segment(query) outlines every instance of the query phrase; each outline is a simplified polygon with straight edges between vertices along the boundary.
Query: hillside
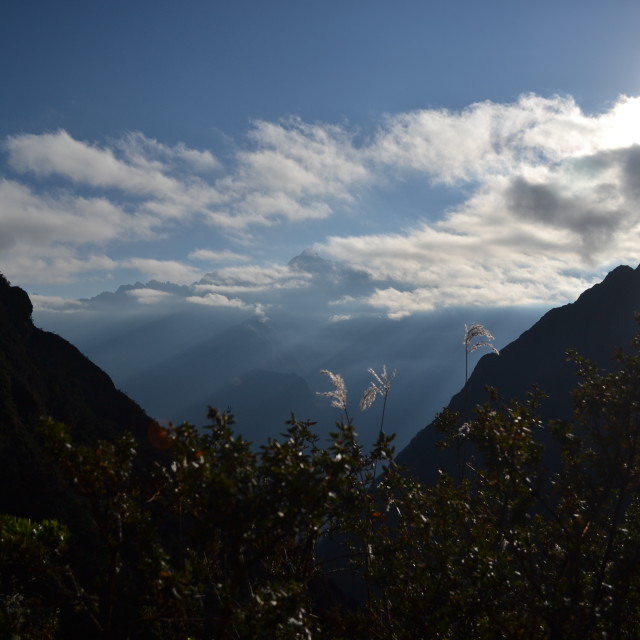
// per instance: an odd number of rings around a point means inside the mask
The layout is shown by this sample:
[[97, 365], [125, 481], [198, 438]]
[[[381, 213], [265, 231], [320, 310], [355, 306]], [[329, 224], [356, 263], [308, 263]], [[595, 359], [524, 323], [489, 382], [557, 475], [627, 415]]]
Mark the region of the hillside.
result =
[[[391, 454], [386, 444], [366, 457], [350, 425], [337, 430], [329, 452], [315, 447], [305, 424], [292, 425], [287, 438], [256, 450], [233, 434], [222, 414], [212, 414], [212, 432], [178, 428], [155, 473], [127, 473], [136, 449], [129, 441], [117, 456], [109, 445], [82, 447], [78, 443], [116, 435], [125, 425], [145, 444], [149, 418], [111, 383], [109, 378], [64, 340], [34, 327], [28, 295], [0, 280], [1, 414], [4, 440], [0, 449], [3, 479], [14, 492], [3, 498], [2, 509], [37, 517], [58, 515], [60, 522], [33, 522], [3, 515], [3, 569], [9, 589], [0, 595], [0, 630], [32, 630], [30, 637], [55, 637], [43, 631], [58, 625], [60, 637], [270, 637], [274, 627], [310, 637], [397, 638], [430, 637], [436, 627], [451, 637], [520, 637], [522, 628], [541, 630], [534, 637], [591, 637], [591, 629], [637, 629], [637, 585], [638, 513], [632, 498], [638, 485], [637, 358], [628, 358], [624, 375], [608, 378], [590, 374], [583, 395], [588, 409], [555, 440], [566, 456], [552, 477], [533, 435], [541, 425], [528, 412], [487, 411], [468, 433], [469, 442], [492, 449], [480, 471], [469, 470], [469, 483], [419, 483], [390, 464], [381, 483], [375, 477]], [[619, 267], [574, 303], [550, 312], [498, 355], [483, 357], [464, 390], [452, 398], [451, 408], [460, 410], [483, 399], [485, 382], [501, 387], [507, 397], [520, 397], [536, 382], [551, 393], [541, 412], [550, 417], [567, 416], [575, 377], [563, 354], [571, 346], [607, 366], [612, 345], [624, 343], [637, 331], [631, 313], [640, 303], [640, 268]], [[297, 388], [297, 396], [314, 398], [301, 377], [255, 370], [235, 381], [240, 398], [243, 384], [262, 389], [251, 410], [283, 410], [274, 404], [284, 389]], [[422, 431], [398, 459], [428, 481], [434, 469], [449, 462], [433, 447], [436, 436], [432, 427]], [[40, 412], [72, 424], [75, 438], [59, 438], [55, 464], [41, 455], [33, 436]], [[344, 549], [333, 546], [338, 539], [352, 540], [349, 582], [335, 584], [336, 567], [327, 561], [345, 559]], [[362, 594], [362, 607], [339, 591]], [[620, 540], [615, 551], [602, 540]], [[48, 465], [57, 466], [59, 475], [47, 473]], [[374, 508], [379, 504], [394, 505], [394, 510]], [[18, 617], [8, 605], [19, 602]], [[567, 593], [573, 593], [574, 602], [567, 608]]]
[[[613, 363], [612, 356], [616, 348], [627, 348], [639, 327], [633, 316], [640, 308], [640, 267], [619, 266], [607, 275], [602, 282], [583, 292], [575, 302], [551, 310], [517, 339], [502, 349], [499, 355], [487, 354], [480, 360], [464, 388], [451, 398], [448, 408], [464, 415], [465, 409], [488, 401], [486, 386], [497, 388], [504, 399], [524, 398], [534, 384], [549, 396], [541, 403], [540, 412], [543, 418], [568, 418], [571, 410], [571, 390], [576, 386], [575, 365], [567, 361], [566, 351], [572, 349], [607, 370]], [[443, 452], [434, 446], [441, 437], [431, 423], [417, 434], [407, 447], [399, 454], [398, 461], [423, 479], [433, 480], [439, 465], [443, 464]]]
[[[116, 388], [107, 374], [95, 365], [70, 343], [58, 336], [35, 327], [32, 320], [32, 305], [27, 293], [0, 276], [0, 424], [2, 428], [0, 439], [0, 479], [5, 487], [12, 487], [12, 491], [4, 491], [0, 498], [0, 511], [32, 515], [46, 515], [50, 505], [45, 468], [34, 435], [41, 416], [49, 416], [70, 426], [76, 439], [85, 443], [111, 438], [125, 429], [131, 431], [141, 443], [146, 442], [148, 426], [153, 422], [139, 406]], [[30, 491], [35, 486], [39, 491]]]

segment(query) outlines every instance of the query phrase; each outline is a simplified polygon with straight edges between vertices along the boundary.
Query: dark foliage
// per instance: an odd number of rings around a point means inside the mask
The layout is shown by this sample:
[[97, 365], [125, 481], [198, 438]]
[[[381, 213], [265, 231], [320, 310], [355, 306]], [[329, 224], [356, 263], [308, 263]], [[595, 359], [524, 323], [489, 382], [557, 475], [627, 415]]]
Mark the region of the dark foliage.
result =
[[115, 388], [110, 378], [69, 343], [58, 336], [41, 330], [34, 326], [31, 317], [32, 305], [26, 292], [0, 277], [0, 481], [4, 489], [0, 495], [0, 510], [23, 516], [42, 518], [56, 516], [61, 506], [55, 492], [45, 490], [53, 481], [46, 474], [46, 460], [35, 437], [36, 428], [42, 416], [50, 416], [73, 427], [76, 439], [84, 443], [94, 442], [99, 438], [114, 438], [126, 429], [132, 432], [143, 447], [152, 421], [139, 406]]
[[[446, 445], [461, 453], [460, 441], [470, 445], [460, 479], [441, 472], [438, 482], [429, 486], [406, 474], [394, 463], [389, 438], [382, 433], [372, 454], [364, 455], [351, 424], [340, 424], [328, 446], [320, 447], [307, 424], [292, 420], [286, 434], [256, 452], [232, 431], [230, 417], [212, 410], [210, 427], [204, 434], [187, 425], [157, 432], [155, 441], [168, 455], [143, 473], [135, 470], [136, 445], [129, 435], [91, 447], [74, 443], [66, 426], [50, 421], [42, 425], [46, 449], [88, 513], [83, 529], [52, 521], [37, 523], [8, 516], [0, 521], [2, 552], [2, 624], [25, 637], [184, 638], [571, 638], [637, 638], [640, 627], [640, 356], [619, 353], [617, 370], [603, 373], [587, 361], [574, 357], [580, 373], [571, 420], [541, 421], [537, 409], [543, 394], [533, 390], [525, 402], [503, 403], [495, 391], [464, 425], [454, 413], [444, 412], [437, 421]], [[346, 572], [359, 579], [360, 599], [351, 604], [335, 590], [333, 579]], [[553, 443], [560, 458], [556, 469], [546, 468], [542, 440]], [[339, 561], [317, 551], [326, 538], [340, 541], [330, 549], [342, 556]], [[377, 481], [373, 470], [385, 466]]]

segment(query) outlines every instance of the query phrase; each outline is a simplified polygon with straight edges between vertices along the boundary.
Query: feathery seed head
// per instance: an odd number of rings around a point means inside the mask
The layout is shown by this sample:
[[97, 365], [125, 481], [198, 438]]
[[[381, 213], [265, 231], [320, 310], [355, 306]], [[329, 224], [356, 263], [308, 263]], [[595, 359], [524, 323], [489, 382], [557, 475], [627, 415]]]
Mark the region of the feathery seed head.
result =
[[371, 382], [370, 386], [366, 389], [360, 402], [360, 409], [363, 411], [367, 409], [372, 405], [375, 400], [378, 390], [377, 386], [372, 382]]
[[368, 371], [375, 379], [370, 382], [370, 386], [365, 391], [360, 403], [360, 409], [363, 411], [369, 408], [373, 403], [378, 395], [385, 396], [387, 395], [390, 389], [392, 382], [396, 376], [397, 370], [394, 370], [391, 375], [388, 375], [386, 365], [383, 365], [382, 371], [379, 375], [373, 368], [369, 368]]
[[[478, 323], [473, 323], [469, 328], [465, 323], [465, 334], [463, 343], [465, 346], [467, 353], [471, 353], [479, 348], [486, 347], [490, 349], [498, 355], [499, 351], [490, 341], [494, 340], [493, 335], [482, 325]], [[486, 340], [473, 343], [473, 339], [480, 337], [488, 339]]]
[[334, 387], [334, 391], [320, 392], [316, 392], [317, 395], [324, 396], [331, 399], [331, 406], [346, 411], [347, 407], [347, 390], [344, 380], [341, 375], [335, 374], [328, 370], [324, 369], [320, 371], [320, 373], [327, 376], [330, 380]]

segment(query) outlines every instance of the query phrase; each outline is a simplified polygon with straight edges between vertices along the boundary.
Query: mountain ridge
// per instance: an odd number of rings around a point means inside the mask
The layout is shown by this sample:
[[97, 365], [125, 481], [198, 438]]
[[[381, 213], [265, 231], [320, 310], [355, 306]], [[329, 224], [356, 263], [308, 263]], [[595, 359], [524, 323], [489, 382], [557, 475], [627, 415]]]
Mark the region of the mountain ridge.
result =
[[[14, 287], [0, 274], [0, 426], [0, 478], [5, 486], [14, 489], [0, 494], [0, 510], [21, 515], [40, 517], [49, 515], [51, 495], [48, 491], [45, 469], [47, 465], [39, 445], [36, 430], [42, 417], [47, 416], [71, 426], [76, 441], [87, 444], [116, 437], [125, 429], [131, 432], [141, 444], [142, 451], [150, 451], [146, 433], [154, 421], [134, 401], [117, 389], [108, 375], [93, 363], [74, 346], [59, 336], [35, 327], [32, 318], [33, 307], [27, 293], [18, 287]], [[28, 489], [38, 487], [36, 492]]]
[[[571, 392], [577, 383], [575, 366], [567, 361], [566, 352], [573, 349], [605, 370], [614, 365], [613, 354], [617, 348], [627, 348], [639, 328], [633, 317], [640, 308], [640, 265], [635, 269], [625, 264], [612, 270], [603, 280], [586, 290], [573, 302], [550, 310], [515, 340], [501, 350], [500, 355], [486, 354], [479, 361], [463, 388], [451, 398], [447, 408], [460, 414], [462, 420], [469, 408], [488, 401], [486, 387], [495, 387], [505, 400], [524, 399], [534, 385], [549, 396], [541, 401], [540, 414], [543, 419], [571, 417]], [[422, 479], [433, 481], [437, 474], [436, 443], [441, 438], [432, 422], [414, 436], [410, 443], [398, 454], [398, 461]], [[440, 449], [437, 456], [445, 455]]]
[[[0, 358], [2, 373], [0, 417], [11, 427], [4, 443], [28, 432], [44, 412], [75, 427], [80, 438], [89, 440], [116, 434], [123, 426], [133, 431], [143, 441], [151, 418], [127, 396], [117, 391], [110, 377], [64, 338], [34, 327], [32, 316], [33, 307], [27, 293], [2, 279], [0, 283]], [[564, 417], [570, 412], [570, 391], [575, 385], [575, 368], [566, 362], [565, 351], [571, 347], [602, 366], [610, 366], [613, 349], [628, 344], [637, 329], [632, 313], [640, 307], [640, 265], [636, 269], [622, 265], [612, 270], [603, 281], [582, 292], [574, 302], [550, 310], [501, 350], [500, 357], [489, 353], [480, 359], [462, 390], [452, 396], [448, 406], [458, 412], [487, 400], [485, 385], [496, 387], [505, 398], [522, 398], [534, 383], [551, 396], [540, 405], [542, 417]], [[261, 319], [253, 318], [228, 327], [164, 361], [162, 368], [169, 373], [162, 385], [149, 384], [149, 393], [168, 397], [175, 380], [183, 376], [174, 365], [195, 356], [212, 369], [222, 369], [228, 377], [219, 379], [211, 404], [228, 405], [226, 394], [242, 414], [243, 398], [258, 399], [259, 408], [252, 407], [239, 424], [273, 422], [272, 414], [279, 410], [278, 423], [265, 425], [276, 430], [264, 436], [276, 436], [292, 408], [305, 413], [297, 417], [334, 424], [310, 388], [323, 388], [317, 377], [299, 376], [291, 362], [292, 346], [279, 346], [281, 329], [275, 330]], [[438, 463], [434, 445], [438, 438], [432, 424], [414, 433], [410, 443], [399, 452], [397, 459], [422, 477], [431, 477]], [[343, 363], [373, 354], [387, 336], [383, 326], [373, 324], [364, 332], [362, 326], [340, 335], [345, 341], [331, 357], [342, 354]], [[277, 389], [292, 390], [305, 397], [298, 402], [271, 402]], [[206, 404], [200, 394], [181, 398], [188, 410], [205, 412]], [[409, 344], [395, 346], [401, 350], [415, 352], [412, 334], [402, 331]], [[434, 365], [426, 349], [424, 356], [416, 356], [424, 371]], [[408, 394], [392, 395], [390, 407], [398, 400], [407, 403]], [[416, 391], [422, 383], [414, 377], [406, 382]], [[19, 447], [34, 448], [30, 434]], [[365, 434], [367, 417], [356, 420]], [[7, 447], [0, 444], [0, 455], [7, 457]], [[321, 342], [319, 353], [330, 353]], [[203, 377], [196, 366], [194, 380]], [[330, 331], [323, 340], [337, 338]], [[119, 416], [130, 413], [124, 424]], [[239, 344], [246, 353], [236, 352]], [[398, 363], [389, 362], [389, 367], [396, 368]], [[234, 358], [244, 363], [237, 367]], [[400, 365], [400, 377], [406, 372]]]

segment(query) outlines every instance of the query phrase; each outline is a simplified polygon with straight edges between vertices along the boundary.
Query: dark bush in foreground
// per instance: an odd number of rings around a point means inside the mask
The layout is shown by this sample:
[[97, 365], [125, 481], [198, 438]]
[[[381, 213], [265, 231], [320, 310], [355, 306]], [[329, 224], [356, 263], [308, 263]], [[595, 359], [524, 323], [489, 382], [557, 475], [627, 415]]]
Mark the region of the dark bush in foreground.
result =
[[0, 631], [23, 638], [476, 638], [637, 638], [640, 629], [640, 358], [620, 354], [618, 371], [604, 375], [579, 358], [580, 378], [572, 421], [542, 424], [536, 416], [536, 391], [523, 403], [503, 404], [496, 394], [463, 426], [455, 416], [444, 413], [439, 421], [446, 442], [458, 455], [459, 467], [430, 487], [417, 482], [395, 466], [389, 438], [382, 433], [373, 452], [365, 455], [350, 424], [340, 424], [330, 443], [317, 443], [309, 424], [292, 421], [285, 436], [255, 451], [232, 432], [229, 416], [211, 411], [211, 425], [204, 434], [189, 426], [156, 431], [154, 439], [161, 452], [153, 469], [137, 470], [135, 441], [127, 435], [94, 448], [76, 445], [64, 425], [46, 422], [41, 433], [60, 474], [79, 500], [73, 521], [36, 523], [6, 515], [0, 519], [1, 564]]

